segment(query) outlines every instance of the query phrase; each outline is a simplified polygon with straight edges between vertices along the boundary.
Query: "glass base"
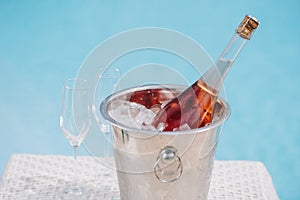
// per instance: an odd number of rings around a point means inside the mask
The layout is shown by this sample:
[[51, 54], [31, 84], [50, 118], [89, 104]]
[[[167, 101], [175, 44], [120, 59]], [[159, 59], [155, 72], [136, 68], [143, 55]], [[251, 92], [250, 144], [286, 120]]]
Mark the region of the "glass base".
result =
[[71, 185], [62, 189], [61, 194], [59, 194], [57, 195], [61, 197], [59, 198], [63, 200], [66, 199], [87, 199], [85, 200], [92, 199], [94, 196], [93, 191], [93, 187], [88, 187], [87, 185], [83, 186], [79, 185]]

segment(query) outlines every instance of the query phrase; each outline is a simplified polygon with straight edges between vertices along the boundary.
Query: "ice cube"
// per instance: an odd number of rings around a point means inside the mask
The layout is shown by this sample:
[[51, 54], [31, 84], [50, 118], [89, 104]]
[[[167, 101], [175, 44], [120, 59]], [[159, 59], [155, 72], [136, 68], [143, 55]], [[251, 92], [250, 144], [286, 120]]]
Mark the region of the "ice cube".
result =
[[161, 132], [164, 130], [165, 126], [165, 124], [161, 122], [161, 123], [158, 124], [157, 129], [160, 133]]
[[152, 123], [154, 116], [155, 118], [155, 114], [152, 110], [145, 108], [147, 107], [141, 106], [139, 111], [135, 117], [135, 122], [138, 124], [145, 125], [149, 125]]
[[123, 124], [134, 128], [151, 130], [155, 127], [150, 126], [155, 115], [155, 114], [152, 110], [148, 109], [144, 106], [143, 105], [132, 102], [124, 101], [116, 101], [112, 102], [111, 107], [112, 108], [109, 112], [109, 115], [115, 120]]
[[182, 125], [177, 128], [174, 128], [173, 131], [184, 131], [191, 130], [191, 129], [188, 124], [187, 125], [186, 123]]
[[142, 131], [143, 130], [156, 131], [158, 130], [153, 126], [151, 125], [143, 125], [142, 127]]

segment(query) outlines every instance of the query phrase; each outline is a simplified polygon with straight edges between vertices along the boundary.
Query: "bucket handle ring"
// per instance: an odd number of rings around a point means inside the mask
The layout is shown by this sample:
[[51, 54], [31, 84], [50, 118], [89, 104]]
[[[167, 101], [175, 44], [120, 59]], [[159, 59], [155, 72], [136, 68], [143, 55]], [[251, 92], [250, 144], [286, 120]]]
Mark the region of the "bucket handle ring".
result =
[[170, 183], [175, 181], [179, 179], [181, 176], [183, 172], [183, 168], [181, 159], [177, 154], [177, 150], [175, 147], [171, 146], [167, 146], [160, 150], [160, 151], [154, 166], [154, 172], [157, 179], [164, 183]]

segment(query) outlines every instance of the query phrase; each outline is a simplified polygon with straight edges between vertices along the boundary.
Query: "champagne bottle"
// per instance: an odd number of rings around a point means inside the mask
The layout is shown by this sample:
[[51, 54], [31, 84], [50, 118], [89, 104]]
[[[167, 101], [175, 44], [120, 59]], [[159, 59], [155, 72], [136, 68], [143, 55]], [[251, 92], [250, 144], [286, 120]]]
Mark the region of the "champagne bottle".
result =
[[218, 59], [215, 66], [210, 67], [206, 73], [197, 81], [169, 102], [158, 112], [153, 121], [152, 125], [162, 131], [173, 131], [179, 129], [182, 125], [187, 125], [192, 129], [199, 128], [207, 125], [212, 122], [214, 106], [217, 100], [218, 94], [222, 86], [224, 80], [228, 72], [236, 58], [247, 41], [250, 40], [252, 34], [259, 24], [258, 20], [252, 16], [246, 15], [236, 30], [232, 38]]

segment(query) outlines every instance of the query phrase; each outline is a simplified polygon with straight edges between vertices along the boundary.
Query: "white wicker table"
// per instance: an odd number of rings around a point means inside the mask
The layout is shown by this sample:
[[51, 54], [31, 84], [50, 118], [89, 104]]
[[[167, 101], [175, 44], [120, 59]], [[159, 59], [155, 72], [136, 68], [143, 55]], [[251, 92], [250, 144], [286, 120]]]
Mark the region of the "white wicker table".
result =
[[[17, 154], [12, 156], [8, 162], [2, 177], [2, 182], [0, 186], [0, 199], [44, 199], [75, 199], [67, 196], [57, 196], [63, 185], [71, 184], [72, 180], [74, 166], [73, 165], [72, 157], [53, 155], [43, 155]], [[278, 199], [276, 192], [273, 186], [271, 178], [267, 170], [261, 162], [245, 161], [215, 161], [212, 180], [209, 195], [209, 200], [218, 199], [238, 200], [245, 199], [274, 200]], [[92, 199], [108, 200], [119, 200], [117, 177], [114, 170], [101, 163], [113, 163], [113, 158], [108, 158], [102, 162], [92, 157], [79, 157], [78, 160], [80, 166], [77, 171], [77, 176], [80, 184], [82, 184], [91, 191], [93, 191], [93, 195]]]

